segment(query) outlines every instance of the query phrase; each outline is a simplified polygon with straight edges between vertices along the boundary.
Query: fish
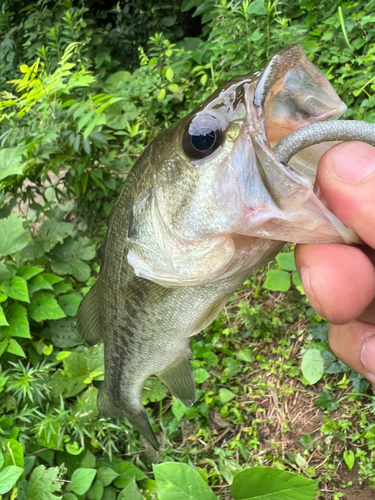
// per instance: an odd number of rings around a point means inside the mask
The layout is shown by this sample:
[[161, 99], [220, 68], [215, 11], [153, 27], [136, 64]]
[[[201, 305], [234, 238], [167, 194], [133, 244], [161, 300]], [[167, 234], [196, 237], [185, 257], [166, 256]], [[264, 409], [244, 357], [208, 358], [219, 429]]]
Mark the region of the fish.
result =
[[98, 409], [103, 416], [121, 420], [125, 418], [157, 449], [159, 445], [142, 404], [141, 394], [145, 380], [152, 375], [157, 376], [185, 406], [194, 405], [196, 392], [191, 362], [190, 340], [213, 321], [230, 297], [253, 272], [273, 259], [286, 242], [311, 243], [357, 243], [359, 238], [329, 211], [315, 185], [316, 164], [320, 156], [332, 143], [311, 147], [294, 156], [289, 163], [279, 161], [272, 148], [284, 137], [302, 127], [338, 119], [347, 109], [323, 73], [312, 64], [299, 46], [292, 45], [274, 55], [263, 70], [235, 77], [222, 86], [177, 124], [161, 133], [148, 145], [128, 174], [122, 192], [112, 210], [105, 239], [105, 250], [98, 279], [81, 303], [77, 317], [77, 330], [89, 346], [104, 341], [105, 377], [98, 392]]

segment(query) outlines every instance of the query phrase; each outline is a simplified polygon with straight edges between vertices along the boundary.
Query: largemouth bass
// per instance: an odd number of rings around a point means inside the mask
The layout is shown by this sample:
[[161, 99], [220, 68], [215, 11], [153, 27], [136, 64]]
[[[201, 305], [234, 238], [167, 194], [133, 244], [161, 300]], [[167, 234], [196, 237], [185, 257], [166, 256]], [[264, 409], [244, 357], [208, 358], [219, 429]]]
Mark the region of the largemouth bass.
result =
[[289, 165], [279, 160], [271, 148], [282, 138], [300, 127], [337, 118], [347, 109], [326, 78], [308, 59], [300, 47], [292, 46], [273, 56], [263, 71], [234, 78], [214, 92], [210, 97], [172, 128], [160, 134], [145, 150], [128, 175], [122, 192], [112, 212], [106, 237], [105, 252], [98, 280], [83, 300], [79, 309], [77, 323], [80, 334], [91, 345], [104, 341], [105, 355], [105, 379], [99, 390], [98, 406], [102, 415], [130, 421], [157, 450], [158, 444], [147, 417], [141, 399], [142, 386], [149, 375], [157, 375], [187, 407], [195, 401], [195, 387], [190, 360], [189, 340], [213, 321], [231, 295], [253, 271], [271, 260], [286, 241], [308, 243], [359, 242], [357, 236], [331, 213], [314, 191], [315, 171], [318, 159], [327, 147], [314, 146], [295, 156]]

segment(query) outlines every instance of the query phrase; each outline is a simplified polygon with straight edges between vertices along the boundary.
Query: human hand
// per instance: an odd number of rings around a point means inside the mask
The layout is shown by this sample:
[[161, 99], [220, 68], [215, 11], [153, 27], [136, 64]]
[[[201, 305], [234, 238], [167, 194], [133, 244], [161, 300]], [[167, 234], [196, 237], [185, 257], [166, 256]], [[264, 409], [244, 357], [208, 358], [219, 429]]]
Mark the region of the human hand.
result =
[[307, 297], [315, 311], [329, 322], [329, 343], [332, 350], [342, 362], [369, 380], [375, 389], [375, 147], [359, 142], [340, 143], [328, 151], [319, 162], [317, 178], [322, 193], [333, 213], [356, 232], [366, 245], [357, 247], [330, 244], [322, 245], [297, 245], [295, 253], [296, 263]]

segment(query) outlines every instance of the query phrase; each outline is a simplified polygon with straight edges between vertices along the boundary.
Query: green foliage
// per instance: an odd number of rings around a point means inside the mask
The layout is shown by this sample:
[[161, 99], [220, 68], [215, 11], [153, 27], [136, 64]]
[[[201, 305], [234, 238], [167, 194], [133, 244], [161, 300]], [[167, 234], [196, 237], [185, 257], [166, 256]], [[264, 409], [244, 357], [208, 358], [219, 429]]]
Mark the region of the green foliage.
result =
[[[349, 108], [345, 116], [374, 121], [374, 57], [373, 2], [342, 3], [299, 1], [293, 2], [186, 0], [179, 2], [142, 2], [138, 0], [110, 5], [57, 0], [52, 8], [44, 3], [6, 0], [0, 14], [1, 77], [0, 130], [0, 493], [6, 499], [18, 499], [161, 500], [171, 498], [215, 498], [232, 485], [232, 498], [258, 498], [260, 494], [282, 498], [283, 484], [300, 485], [299, 498], [314, 498], [317, 472], [328, 482], [338, 454], [332, 443], [343, 443], [339, 455], [349, 469], [357, 466], [361, 479], [375, 484], [373, 402], [364, 407], [361, 395], [369, 384], [340, 362], [329, 349], [326, 323], [316, 316], [307, 302], [289, 249], [279, 254], [267, 270], [251, 277], [205, 333], [192, 339], [194, 377], [198, 387], [196, 404], [190, 408], [171, 398], [165, 386], [154, 377], [146, 382], [142, 397], [154, 428], [162, 442], [162, 456], [153, 457], [127, 422], [114, 422], [99, 417], [95, 401], [104, 372], [103, 345], [87, 348], [77, 332], [74, 319], [81, 299], [96, 281], [103, 236], [110, 210], [121, 189], [125, 175], [143, 149], [160, 131], [173, 124], [229, 78], [262, 68], [271, 54], [292, 42], [301, 44], [315, 64], [324, 71]], [[294, 391], [317, 391], [317, 381], [322, 389], [312, 409], [326, 413], [320, 437], [305, 435], [298, 444], [303, 450], [285, 453], [274, 441], [276, 414], [282, 419], [280, 407]], [[347, 418], [333, 420], [328, 413], [344, 408], [357, 423], [351, 427]], [[268, 410], [270, 395], [280, 401], [274, 413]], [[320, 471], [310, 463], [324, 449]], [[156, 459], [154, 480], [148, 477]], [[298, 476], [277, 469], [297, 470]], [[286, 420], [279, 432], [288, 433]], [[297, 354], [302, 354], [301, 372]], [[256, 467], [259, 463], [277, 468]]]

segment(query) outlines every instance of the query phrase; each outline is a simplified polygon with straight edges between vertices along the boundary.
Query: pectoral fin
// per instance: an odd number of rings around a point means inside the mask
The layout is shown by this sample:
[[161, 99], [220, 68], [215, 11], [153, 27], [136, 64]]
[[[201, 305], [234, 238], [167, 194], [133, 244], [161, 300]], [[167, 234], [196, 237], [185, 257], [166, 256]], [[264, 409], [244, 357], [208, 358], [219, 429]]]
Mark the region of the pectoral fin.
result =
[[192, 353], [188, 352], [177, 359], [175, 362], [162, 372], [157, 374], [160, 380], [169, 388], [173, 395], [182, 401], [185, 406], [189, 407], [193, 405], [195, 401], [196, 391], [195, 384], [193, 376], [193, 372], [190, 361]]
[[98, 301], [99, 292], [98, 292], [100, 284], [98, 281], [83, 299], [80, 304], [77, 315], [77, 328], [80, 335], [87, 343], [90, 346], [97, 344], [102, 338], [99, 322]]

